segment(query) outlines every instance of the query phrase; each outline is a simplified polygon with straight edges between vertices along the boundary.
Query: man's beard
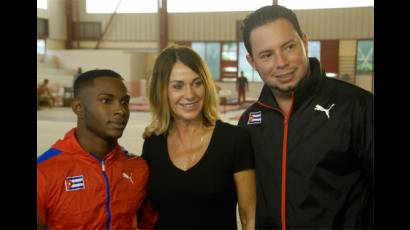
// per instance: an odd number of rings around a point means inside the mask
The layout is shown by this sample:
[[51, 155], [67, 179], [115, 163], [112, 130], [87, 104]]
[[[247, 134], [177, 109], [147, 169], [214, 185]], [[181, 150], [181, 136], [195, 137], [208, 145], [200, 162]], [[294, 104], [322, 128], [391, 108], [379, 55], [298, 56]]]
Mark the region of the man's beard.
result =
[[296, 90], [300, 83], [300, 80], [298, 83], [293, 86], [288, 86], [287, 88], [283, 89], [284, 88], [280, 88], [277, 86], [270, 86], [270, 89], [275, 92], [278, 92], [282, 94], [288, 94], [294, 92]]
[[309, 78], [310, 74], [310, 66], [308, 65], [307, 71], [304, 77], [298, 81], [298, 82], [293, 85], [291, 85], [285, 88], [280, 88], [277, 86], [267, 86], [273, 91], [271, 92], [276, 92], [282, 94], [289, 94], [293, 92], [297, 89]]

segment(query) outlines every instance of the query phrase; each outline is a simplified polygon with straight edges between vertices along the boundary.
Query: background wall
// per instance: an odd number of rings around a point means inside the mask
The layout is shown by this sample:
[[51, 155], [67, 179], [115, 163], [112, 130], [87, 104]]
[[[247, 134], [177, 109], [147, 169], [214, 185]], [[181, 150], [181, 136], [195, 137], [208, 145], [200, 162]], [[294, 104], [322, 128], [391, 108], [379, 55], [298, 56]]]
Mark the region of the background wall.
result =
[[82, 67], [83, 72], [94, 69], [106, 69], [104, 68], [112, 69], [119, 73], [127, 81], [132, 80], [131, 69], [131, 52], [127, 51], [119, 50], [49, 50], [48, 53], [49, 56], [53, 56], [58, 58], [60, 68], [71, 69], [75, 70], [79, 67]]
[[[51, 59], [53, 55], [60, 62], [58, 67], [73, 70], [82, 67], [84, 71], [96, 68], [111, 68], [119, 72], [126, 80], [133, 90], [134, 95], [145, 95], [145, 81], [134, 83], [150, 76], [157, 55], [159, 22], [159, 15], [155, 13], [137, 14], [118, 14], [114, 16], [113, 20], [104, 37], [99, 50], [95, 50], [96, 41], [80, 41], [79, 49], [65, 50], [65, 41], [67, 37], [65, 9], [65, 0], [48, 0], [48, 10], [37, 9], [38, 18], [47, 18], [49, 22], [49, 36], [46, 41], [47, 55]], [[374, 25], [374, 7], [360, 7], [356, 8], [301, 10], [295, 11], [299, 19], [301, 27], [310, 40], [338, 40], [338, 47], [333, 47], [338, 53], [329, 53], [336, 55], [335, 63], [329, 63], [339, 70], [339, 76], [347, 74], [351, 77], [346, 80], [368, 90], [372, 90], [372, 76], [355, 76], [356, 39], [373, 39]], [[243, 20], [249, 12], [218, 12], [216, 13], [168, 13], [168, 35], [169, 43], [180, 41], [237, 41], [237, 20]], [[101, 22], [103, 32], [112, 14], [86, 14], [85, 0], [79, 0], [79, 21], [94, 21]], [[251, 83], [251, 90], [248, 95], [257, 99], [262, 83]], [[234, 92], [234, 82], [218, 82], [219, 85]], [[323, 54], [329, 54], [327, 50], [322, 50]], [[76, 47], [77, 41], [73, 41]]]
[[66, 30], [65, 4], [65, 0], [48, 0], [48, 10], [41, 9], [37, 9], [37, 17], [42, 18], [48, 19], [49, 23], [49, 37], [47, 40], [47, 48], [52, 49], [63, 49], [65, 46], [65, 41], [67, 37]]
[[49, 50], [45, 62], [49, 64], [39, 64], [37, 70], [38, 83], [47, 77], [51, 82], [58, 81], [67, 86], [73, 81], [73, 76], [79, 66], [82, 68], [83, 72], [94, 69], [112, 69], [119, 73], [124, 79], [132, 96], [138, 97], [145, 95], [145, 81], [151, 74], [155, 59], [157, 55], [156, 54], [140, 52], [131, 50], [112, 50], [78, 49], [74, 50]]
[[[306, 10], [295, 10], [300, 22], [301, 29], [307, 34], [309, 39], [354, 39], [373, 38], [374, 7], [360, 7], [358, 8], [324, 9]], [[244, 19], [249, 12], [216, 12], [214, 13], [169, 13], [168, 20], [169, 41], [236, 41], [236, 21]], [[145, 13], [143, 14], [116, 14], [113, 19], [112, 23], [104, 36], [104, 41], [109, 41], [105, 48], [116, 48], [113, 42], [128, 44], [130, 49], [136, 46], [140, 48], [144, 47], [151, 48], [153, 44], [157, 44], [159, 25], [159, 16], [155, 13]], [[49, 19], [49, 28], [50, 34], [49, 39], [60, 41], [66, 39], [66, 23], [64, 7], [64, 0], [50, 0], [48, 3], [48, 10], [37, 9], [38, 17]], [[79, 0], [79, 17], [80, 21], [96, 21], [102, 23], [102, 31], [105, 28], [112, 14], [86, 14], [85, 0]], [[135, 45], [140, 42], [142, 45]], [[86, 43], [81, 43], [87, 47]]]
[[373, 92], [373, 77], [370, 75], [359, 75], [355, 77], [357, 78], [356, 79], [355, 84], [360, 87], [371, 92]]
[[350, 76], [349, 82], [354, 84], [355, 80], [355, 65], [356, 57], [357, 41], [355, 40], [340, 40], [339, 43], [339, 68], [340, 76], [346, 74]]

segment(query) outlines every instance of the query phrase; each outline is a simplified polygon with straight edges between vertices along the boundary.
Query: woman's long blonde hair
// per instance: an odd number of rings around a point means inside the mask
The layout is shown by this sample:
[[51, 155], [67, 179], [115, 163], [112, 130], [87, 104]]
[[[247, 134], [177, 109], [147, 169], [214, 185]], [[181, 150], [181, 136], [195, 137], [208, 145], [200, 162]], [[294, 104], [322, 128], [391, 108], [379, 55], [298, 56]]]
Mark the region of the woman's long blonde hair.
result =
[[148, 89], [150, 110], [152, 115], [151, 123], [146, 127], [143, 136], [145, 138], [149, 137], [154, 134], [159, 135], [167, 132], [173, 121], [168, 100], [168, 85], [171, 72], [175, 63], [180, 62], [188, 67], [200, 76], [205, 88], [205, 95], [202, 113], [204, 126], [213, 126], [219, 118], [218, 113], [218, 105], [219, 103], [215, 84], [206, 65], [198, 54], [190, 48], [184, 46], [174, 45], [163, 50], [157, 58], [154, 65], [153, 73], [148, 82], [149, 86]]

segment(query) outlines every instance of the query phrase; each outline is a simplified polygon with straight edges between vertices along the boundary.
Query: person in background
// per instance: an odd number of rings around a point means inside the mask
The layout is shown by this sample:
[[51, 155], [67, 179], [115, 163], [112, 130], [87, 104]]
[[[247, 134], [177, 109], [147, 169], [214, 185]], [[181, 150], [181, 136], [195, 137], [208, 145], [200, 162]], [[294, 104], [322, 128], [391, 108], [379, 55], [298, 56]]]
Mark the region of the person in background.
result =
[[246, 91], [249, 91], [249, 86], [247, 78], [244, 76], [244, 72], [242, 71], [241, 70], [241, 75], [237, 78], [236, 83], [236, 90], [238, 94], [238, 104], [239, 104], [243, 103], [241, 102], [241, 98], [243, 99], [242, 101], [245, 102], [246, 102]]
[[37, 98], [38, 102], [46, 102], [49, 106], [51, 109], [55, 104], [56, 98], [53, 96], [48, 86], [49, 82], [49, 80], [48, 79], [44, 79], [43, 83], [41, 84], [37, 90]]
[[158, 213], [158, 221], [154, 228], [163, 229], [208, 229], [212, 228], [223, 229], [237, 229], [236, 210], [237, 203], [243, 229], [254, 229], [255, 205], [255, 179], [253, 154], [249, 134], [242, 128], [220, 121], [217, 111], [217, 97], [216, 88], [208, 69], [198, 54], [189, 48], [181, 46], [172, 46], [162, 51], [156, 60], [152, 77], [149, 81], [149, 101], [152, 114], [152, 121], [145, 129], [142, 157], [147, 161], [150, 171], [150, 176], [148, 184], [148, 196], [154, 208]]
[[308, 38], [301, 30], [295, 13], [287, 8], [277, 5], [263, 7], [248, 15], [243, 22], [242, 27], [244, 43], [248, 53], [247, 60], [259, 74], [264, 83], [259, 99], [242, 114], [238, 125], [250, 131], [254, 148], [257, 191], [256, 228], [268, 229], [362, 229], [373, 228], [373, 197], [374, 192], [373, 173], [374, 158], [373, 131], [373, 94], [349, 83], [327, 77], [325, 72], [317, 58], [308, 58]]
[[148, 177], [148, 167], [145, 161], [140, 157], [130, 154], [118, 144], [117, 140], [121, 137], [129, 119], [129, 112], [128, 105], [130, 98], [121, 76], [116, 72], [109, 70], [93, 70], [81, 74], [74, 83], [74, 100], [72, 108], [77, 117], [77, 127], [70, 130], [62, 140], [58, 140], [50, 149], [37, 158], [37, 189], [38, 229], [99, 229], [148, 229], [152, 228], [156, 218], [156, 212], [151, 208], [146, 198], [146, 188]]

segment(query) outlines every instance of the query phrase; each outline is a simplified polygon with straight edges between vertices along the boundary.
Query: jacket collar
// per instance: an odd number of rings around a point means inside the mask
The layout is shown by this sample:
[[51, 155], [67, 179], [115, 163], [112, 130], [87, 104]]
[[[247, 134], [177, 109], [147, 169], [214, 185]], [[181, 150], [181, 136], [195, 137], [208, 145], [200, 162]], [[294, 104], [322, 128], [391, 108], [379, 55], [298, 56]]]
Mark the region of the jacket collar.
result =
[[[71, 154], [74, 156], [90, 159], [93, 161], [98, 159], [95, 157], [90, 153], [84, 150], [82, 146], [79, 143], [75, 135], [77, 128], [73, 128], [65, 134], [64, 139], [61, 140], [61, 139], [56, 142], [52, 147], [63, 151]], [[105, 156], [103, 160], [106, 165], [116, 159], [121, 151], [121, 147], [117, 144], [111, 152], [110, 152]]]
[[[294, 92], [294, 101], [293, 110], [297, 109], [307, 98], [315, 93], [317, 84], [326, 77], [325, 72], [321, 66], [319, 61], [315, 58], [309, 58], [309, 70], [308, 75], [304, 77], [299, 85]], [[280, 109], [272, 92], [270, 88], [265, 84], [262, 89], [258, 102], [278, 110]]]

